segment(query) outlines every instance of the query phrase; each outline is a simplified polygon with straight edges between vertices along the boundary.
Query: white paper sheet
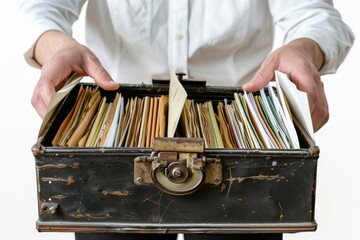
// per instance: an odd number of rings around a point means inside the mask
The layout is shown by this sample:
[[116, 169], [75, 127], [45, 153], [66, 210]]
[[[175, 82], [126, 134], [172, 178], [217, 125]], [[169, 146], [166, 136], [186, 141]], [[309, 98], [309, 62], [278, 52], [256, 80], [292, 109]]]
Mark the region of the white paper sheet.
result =
[[311, 116], [309, 107], [308, 102], [307, 93], [301, 91], [297, 89], [296, 85], [290, 80], [286, 74], [276, 71], [275, 73], [276, 79], [279, 83], [281, 88], [289, 103], [292, 109], [292, 113], [293, 113], [310, 136], [314, 139], [314, 133]]

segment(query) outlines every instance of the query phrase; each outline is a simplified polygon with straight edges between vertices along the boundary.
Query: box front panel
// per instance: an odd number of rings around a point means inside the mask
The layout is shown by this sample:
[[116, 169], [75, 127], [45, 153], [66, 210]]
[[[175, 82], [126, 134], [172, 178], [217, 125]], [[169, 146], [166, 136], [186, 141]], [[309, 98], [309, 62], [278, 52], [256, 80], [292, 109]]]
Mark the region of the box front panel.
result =
[[[314, 224], [314, 208], [316, 159], [304, 159], [278, 155], [265, 159], [261, 156], [247, 155], [240, 151], [219, 154], [215, 151], [208, 153], [207, 157], [215, 156], [223, 161], [223, 182], [218, 186], [204, 184], [197, 192], [184, 196], [174, 196], [163, 192], [152, 185], [137, 186], [134, 182], [133, 176], [134, 166], [134, 158], [138, 156], [140, 151], [125, 151], [120, 152], [84, 154], [53, 154], [45, 155], [37, 159], [37, 166], [39, 193], [39, 223], [45, 226], [52, 223], [60, 222], [65, 225], [80, 223], [94, 223], [98, 224], [111, 223], [116, 223], [117, 227], [135, 225], [147, 228], [173, 228], [177, 225], [182, 225], [188, 228], [194, 228], [204, 224], [209, 228], [217, 226], [238, 226], [236, 230], [241, 231], [243, 224], [273, 224], [286, 227], [295, 224]], [[56, 211], [47, 211], [51, 206], [55, 206]]]

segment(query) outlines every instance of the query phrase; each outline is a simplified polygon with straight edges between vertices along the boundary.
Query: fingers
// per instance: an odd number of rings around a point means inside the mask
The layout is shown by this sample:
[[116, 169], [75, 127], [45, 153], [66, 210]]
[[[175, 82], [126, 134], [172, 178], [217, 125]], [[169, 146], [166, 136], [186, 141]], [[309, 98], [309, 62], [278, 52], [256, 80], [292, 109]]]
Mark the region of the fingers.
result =
[[257, 91], [263, 87], [265, 87], [268, 83], [270, 81], [274, 78], [274, 69], [273, 67], [269, 67], [269, 65], [266, 60], [257, 72], [251, 80], [251, 81], [245, 84], [244, 84], [242, 88], [247, 92], [250, 92]]
[[37, 84], [34, 89], [32, 98], [31, 102], [33, 106], [39, 114], [42, 119], [45, 115], [52, 96], [55, 92], [57, 88], [63, 84], [66, 78], [71, 72], [71, 67], [64, 61], [60, 60], [56, 60], [50, 63], [43, 66], [41, 70], [41, 76], [39, 79]]
[[40, 93], [41, 93], [41, 91], [38, 85], [36, 85], [35, 89], [34, 89], [32, 97], [31, 102], [33, 106], [39, 115], [42, 119], [44, 118], [47, 110], [47, 106], [48, 106], [44, 101]]
[[290, 75], [291, 80], [294, 82], [298, 89], [307, 93], [308, 97], [310, 112], [311, 113], [314, 132], [318, 131], [321, 127], [325, 125], [329, 118], [329, 110], [326, 96], [324, 86], [319, 73], [316, 68], [309, 66], [305, 67], [298, 67], [296, 71], [292, 72]]
[[323, 84], [318, 71], [313, 65], [303, 59], [297, 59], [297, 62], [286, 61], [286, 64], [280, 61], [274, 60], [278, 58], [268, 58], [262, 65], [250, 82], [244, 85], [243, 88], [246, 92], [256, 91], [267, 85], [269, 81], [273, 80], [274, 76], [274, 71], [277, 70], [282, 71], [288, 74], [299, 90], [306, 92], [308, 96], [309, 105], [313, 126], [314, 132], [318, 131], [329, 119], [329, 112], [328, 105]]
[[33, 106], [36, 110], [41, 118], [43, 119], [45, 116], [49, 104], [52, 96], [55, 92], [55, 87], [52, 83], [45, 80], [43, 76], [39, 79], [38, 83], [34, 89], [32, 98], [31, 102]]
[[34, 90], [32, 100], [31, 99], [32, 104], [40, 116], [40, 117], [44, 118], [50, 101], [53, 94], [63, 86], [65, 80], [71, 72], [76, 72], [82, 75], [87, 75], [93, 78], [100, 87], [106, 90], [115, 90], [119, 88], [119, 84], [115, 83], [96, 57], [88, 48], [79, 45], [79, 48], [66, 50], [55, 56], [42, 66], [41, 76]]
[[317, 85], [317, 93], [318, 93], [316, 101], [316, 102], [311, 103], [314, 105], [314, 110], [311, 112], [314, 131], [315, 132], [317, 131], [326, 124], [329, 119], [329, 110], [327, 101], [326, 97], [323, 83], [319, 80], [316, 85]]
[[119, 88], [119, 84], [114, 81], [109, 74], [101, 64], [97, 57], [92, 53], [90, 51], [88, 55], [84, 60], [83, 69], [89, 76], [93, 78], [98, 85], [102, 88], [106, 90], [115, 90]]

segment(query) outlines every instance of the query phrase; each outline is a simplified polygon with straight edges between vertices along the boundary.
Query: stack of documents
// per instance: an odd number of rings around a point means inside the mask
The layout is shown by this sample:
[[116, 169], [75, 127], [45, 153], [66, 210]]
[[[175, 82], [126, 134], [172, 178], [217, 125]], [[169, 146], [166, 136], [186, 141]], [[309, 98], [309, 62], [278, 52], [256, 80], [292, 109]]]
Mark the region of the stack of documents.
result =
[[101, 96], [99, 88], [81, 85], [77, 94], [76, 102], [62, 123], [52, 141], [53, 146], [68, 147], [152, 147], [152, 140], [156, 137], [173, 137], [204, 138], [206, 148], [246, 148], [269, 149], [285, 149], [300, 148], [299, 139], [293, 121], [294, 116], [298, 119], [311, 136], [313, 136], [311, 122], [306, 95], [294, 88], [285, 74], [276, 71], [276, 80], [256, 93], [237, 92], [232, 99], [224, 99], [220, 101], [205, 100], [201, 103], [187, 98], [186, 92], [172, 74], [169, 95], [125, 98], [118, 92], [114, 98], [110, 100], [105, 96]]

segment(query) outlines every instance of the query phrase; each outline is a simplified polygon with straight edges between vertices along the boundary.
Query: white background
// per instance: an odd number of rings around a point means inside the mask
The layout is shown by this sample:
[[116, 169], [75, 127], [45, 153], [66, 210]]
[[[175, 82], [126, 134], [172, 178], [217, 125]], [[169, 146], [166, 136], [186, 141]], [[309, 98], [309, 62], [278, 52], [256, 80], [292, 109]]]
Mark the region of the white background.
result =
[[[35, 227], [35, 223], [37, 219], [37, 204], [35, 166], [31, 148], [35, 142], [41, 121], [30, 103], [33, 88], [40, 74], [39, 70], [29, 67], [23, 60], [24, 45], [19, 25], [18, 6], [19, 0], [0, 2], [0, 29], [1, 33], [0, 56], [0, 67], [1, 71], [0, 84], [0, 152], [0, 239], [48, 239], [73, 239], [73, 233], [38, 233]], [[283, 235], [285, 240], [311, 240], [315, 239], [320, 240], [338, 239], [355, 240], [360, 239], [360, 234], [358, 228], [360, 224], [360, 159], [359, 155], [360, 145], [360, 79], [359, 75], [360, 67], [360, 48], [356, 41], [354, 46], [348, 57], [335, 75], [323, 76], [330, 107], [331, 118], [327, 125], [316, 134], [316, 141], [321, 151], [318, 168], [317, 182], [316, 219], [319, 225], [316, 232]], [[335, 5], [342, 14], [344, 20], [352, 29], [356, 37], [359, 33], [359, 11], [354, 5], [354, 1], [344, 1], [336, 0]]]

